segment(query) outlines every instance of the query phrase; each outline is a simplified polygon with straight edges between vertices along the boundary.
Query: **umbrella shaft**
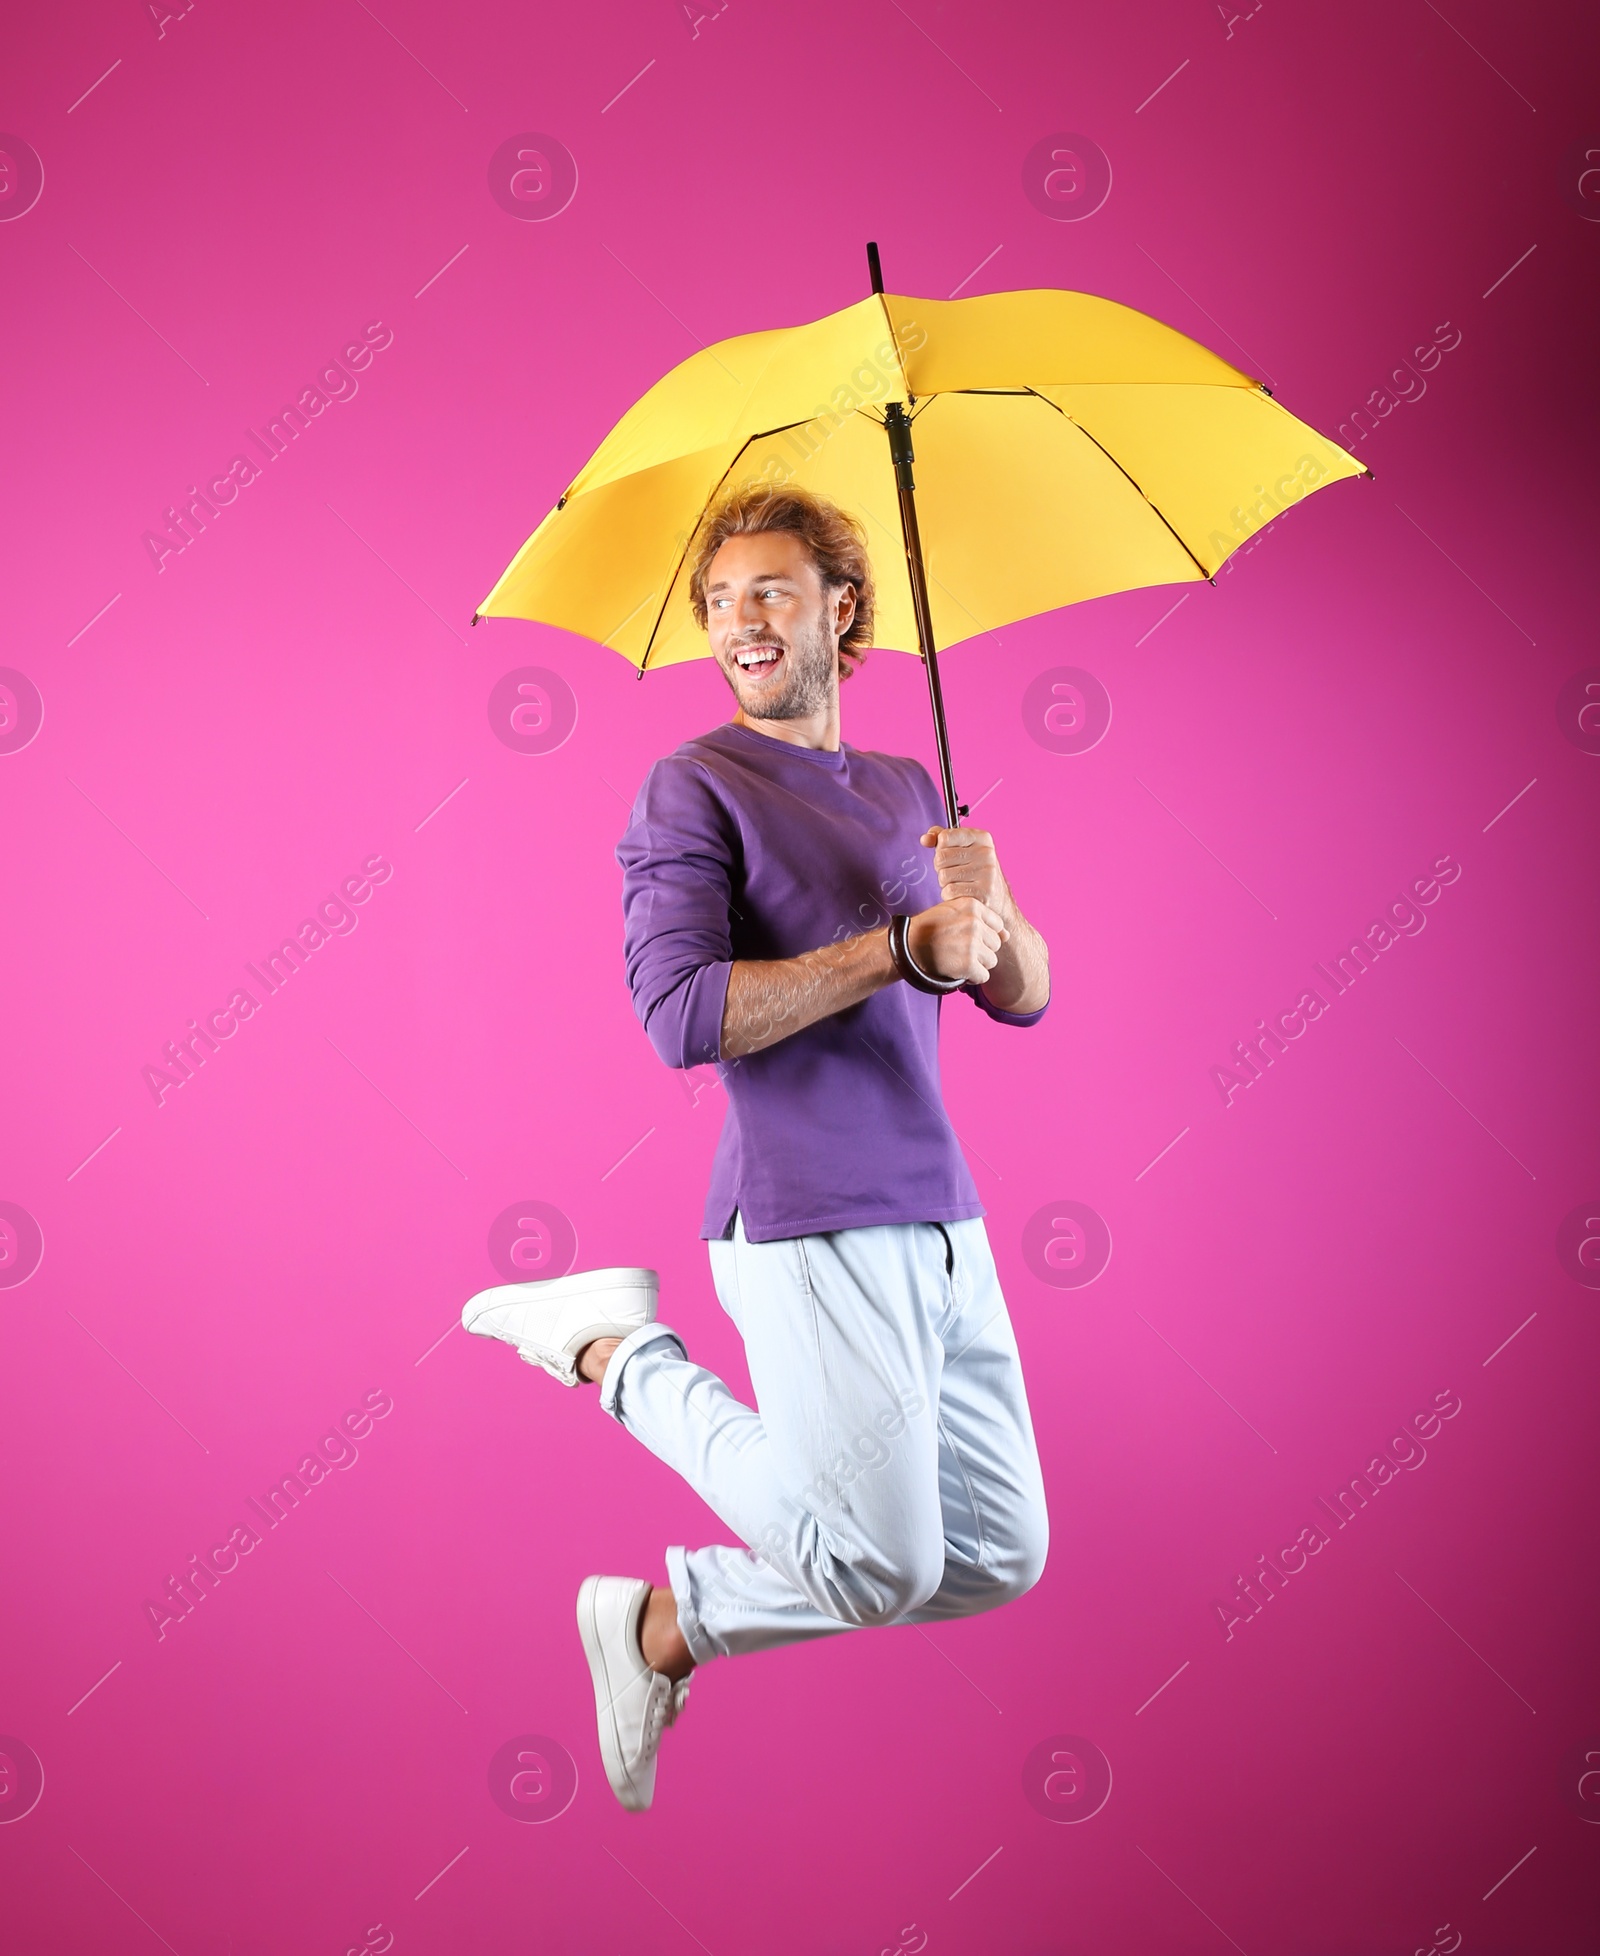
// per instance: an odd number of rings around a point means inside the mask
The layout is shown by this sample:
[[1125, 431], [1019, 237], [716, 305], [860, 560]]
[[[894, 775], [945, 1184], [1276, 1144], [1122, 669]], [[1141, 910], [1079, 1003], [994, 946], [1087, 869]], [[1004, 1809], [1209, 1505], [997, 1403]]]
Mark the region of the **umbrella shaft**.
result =
[[913, 454], [909, 424], [902, 403], [887, 403], [886, 422], [895, 472], [899, 507], [919, 646], [927, 673], [947, 825], [955, 828], [966, 809], [956, 799], [943, 703], [914, 495]]

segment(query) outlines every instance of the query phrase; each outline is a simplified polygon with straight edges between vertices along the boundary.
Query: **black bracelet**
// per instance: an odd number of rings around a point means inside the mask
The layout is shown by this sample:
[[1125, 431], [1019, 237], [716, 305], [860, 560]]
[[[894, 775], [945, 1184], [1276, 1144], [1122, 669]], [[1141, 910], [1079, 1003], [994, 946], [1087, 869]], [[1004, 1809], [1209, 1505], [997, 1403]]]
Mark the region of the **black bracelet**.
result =
[[916, 963], [909, 949], [908, 934], [909, 916], [898, 913], [892, 917], [888, 932], [888, 945], [892, 961], [900, 977], [914, 988], [925, 993], [942, 995], [961, 989], [967, 981], [958, 979], [950, 980], [937, 978], [923, 971]]

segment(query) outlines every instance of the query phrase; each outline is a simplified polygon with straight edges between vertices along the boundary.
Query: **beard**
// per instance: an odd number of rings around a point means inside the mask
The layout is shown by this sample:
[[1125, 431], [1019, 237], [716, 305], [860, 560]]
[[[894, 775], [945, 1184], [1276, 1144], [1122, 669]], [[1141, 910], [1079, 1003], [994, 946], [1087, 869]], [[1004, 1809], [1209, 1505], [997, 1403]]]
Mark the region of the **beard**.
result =
[[[838, 675], [839, 661], [835, 636], [823, 621], [817, 620], [797, 629], [791, 641], [783, 646], [783, 679], [775, 686], [758, 679], [747, 679], [731, 653], [729, 666], [721, 667], [741, 709], [753, 717], [779, 721], [806, 717], [826, 707]], [[747, 650], [755, 643], [779, 643], [775, 638], [747, 642], [738, 649]]]

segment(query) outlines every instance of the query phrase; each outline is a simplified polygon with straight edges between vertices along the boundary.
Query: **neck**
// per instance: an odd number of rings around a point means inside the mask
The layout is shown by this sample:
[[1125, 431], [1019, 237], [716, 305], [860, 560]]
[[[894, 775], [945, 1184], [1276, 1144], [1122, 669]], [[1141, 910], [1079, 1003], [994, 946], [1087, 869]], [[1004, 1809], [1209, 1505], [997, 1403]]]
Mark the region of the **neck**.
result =
[[825, 705], [808, 715], [785, 719], [766, 719], [746, 713], [742, 707], [736, 708], [732, 723], [801, 747], [837, 753], [840, 748], [840, 718], [837, 685], [835, 684]]

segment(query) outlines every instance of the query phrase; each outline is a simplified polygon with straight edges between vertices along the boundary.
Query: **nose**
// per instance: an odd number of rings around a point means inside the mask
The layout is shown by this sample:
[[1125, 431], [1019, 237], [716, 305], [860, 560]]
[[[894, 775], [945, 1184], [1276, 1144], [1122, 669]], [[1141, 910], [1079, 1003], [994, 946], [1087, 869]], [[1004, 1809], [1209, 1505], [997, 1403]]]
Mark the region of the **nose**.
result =
[[736, 629], [742, 636], [748, 633], [764, 631], [764, 620], [762, 610], [755, 591], [751, 589], [739, 594], [736, 607]]

